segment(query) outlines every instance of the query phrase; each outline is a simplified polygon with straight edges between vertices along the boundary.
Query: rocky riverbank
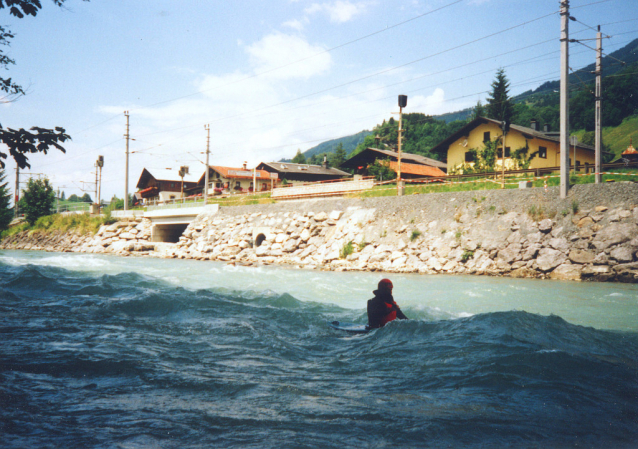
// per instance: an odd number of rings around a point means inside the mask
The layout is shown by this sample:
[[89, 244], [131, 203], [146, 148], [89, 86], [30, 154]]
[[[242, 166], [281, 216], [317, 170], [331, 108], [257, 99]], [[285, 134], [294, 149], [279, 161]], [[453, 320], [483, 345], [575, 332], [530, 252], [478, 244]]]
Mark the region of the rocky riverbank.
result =
[[282, 264], [311, 269], [466, 274], [601, 281], [638, 282], [638, 183], [618, 183], [614, 184], [574, 186], [566, 200], [558, 198], [558, 188], [497, 191], [477, 191], [363, 199], [310, 200], [275, 204], [224, 208], [214, 214], [198, 216], [187, 228], [176, 244], [150, 243], [151, 224], [148, 219], [126, 221], [103, 227], [95, 236], [19, 234], [0, 243], [0, 249], [34, 249], [213, 260], [242, 265]]

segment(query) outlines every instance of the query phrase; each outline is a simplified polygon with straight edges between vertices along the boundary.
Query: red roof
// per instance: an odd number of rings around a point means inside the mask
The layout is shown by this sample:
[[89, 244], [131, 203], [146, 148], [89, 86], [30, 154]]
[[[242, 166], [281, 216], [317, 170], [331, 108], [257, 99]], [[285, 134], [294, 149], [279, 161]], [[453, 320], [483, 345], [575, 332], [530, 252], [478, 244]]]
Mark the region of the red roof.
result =
[[628, 148], [621, 154], [624, 155], [631, 155], [638, 154], [638, 151], [633, 147], [633, 143], [631, 139], [630, 142], [630, 144]]
[[[212, 166], [211, 164], [210, 168], [215, 171], [219, 173], [223, 178], [232, 179], [253, 179], [253, 170], [246, 168], [240, 168], [217, 166]], [[256, 170], [256, 179], [262, 181], [267, 180], [271, 180], [271, 174], [264, 170]], [[205, 174], [200, 178], [200, 182], [202, 182], [204, 178]]]
[[[402, 174], [407, 174], [423, 176], [432, 177], [444, 177], [447, 175], [437, 167], [435, 167], [417, 164], [412, 164], [401, 162], [401, 170]], [[389, 167], [396, 172], [398, 171], [398, 161], [389, 161]]]

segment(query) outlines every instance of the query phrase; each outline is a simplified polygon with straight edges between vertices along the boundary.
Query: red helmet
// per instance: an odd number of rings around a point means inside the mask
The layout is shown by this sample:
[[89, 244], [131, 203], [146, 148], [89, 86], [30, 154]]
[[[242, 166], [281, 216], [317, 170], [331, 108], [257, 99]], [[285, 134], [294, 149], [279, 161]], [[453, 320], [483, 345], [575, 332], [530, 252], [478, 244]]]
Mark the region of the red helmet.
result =
[[378, 289], [381, 291], [391, 291], [393, 287], [393, 286], [392, 282], [388, 279], [383, 279], [379, 282], [378, 287]]

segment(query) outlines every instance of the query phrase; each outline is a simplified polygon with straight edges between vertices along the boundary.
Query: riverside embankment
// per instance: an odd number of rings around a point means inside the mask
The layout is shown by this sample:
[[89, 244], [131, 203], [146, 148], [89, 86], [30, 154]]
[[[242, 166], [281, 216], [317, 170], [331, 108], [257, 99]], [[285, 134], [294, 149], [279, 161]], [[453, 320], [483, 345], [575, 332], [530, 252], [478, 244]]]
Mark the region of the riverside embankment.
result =
[[177, 243], [151, 243], [151, 222], [146, 219], [125, 221], [102, 227], [96, 235], [21, 233], [0, 242], [0, 248], [101, 253], [222, 261], [241, 265], [281, 264], [310, 269], [465, 274], [601, 281], [638, 282], [638, 183], [609, 183], [602, 185], [578, 185], [573, 187], [567, 199], [560, 199], [558, 188], [459, 192], [377, 198], [308, 200], [261, 205], [225, 207], [214, 214], [201, 214], [189, 225]]

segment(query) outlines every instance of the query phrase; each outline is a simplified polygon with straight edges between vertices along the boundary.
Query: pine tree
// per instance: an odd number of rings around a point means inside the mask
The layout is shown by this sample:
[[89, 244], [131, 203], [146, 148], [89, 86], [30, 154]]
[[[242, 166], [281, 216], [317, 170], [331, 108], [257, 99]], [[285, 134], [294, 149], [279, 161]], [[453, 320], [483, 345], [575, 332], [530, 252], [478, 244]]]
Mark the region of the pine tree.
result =
[[513, 105], [509, 96], [509, 89], [510, 83], [505, 74], [504, 69], [499, 69], [496, 74], [496, 79], [491, 83], [492, 90], [487, 100], [486, 108], [488, 117], [493, 119], [510, 123], [513, 115]]
[[476, 105], [473, 109], [472, 114], [470, 117], [469, 121], [471, 121], [477, 119], [477, 118], [486, 116], [486, 109], [485, 107], [479, 99]]
[[347, 153], [340, 142], [334, 153], [330, 154], [329, 160], [330, 166], [338, 168], [347, 158]]
[[306, 159], [305, 155], [301, 153], [300, 149], [298, 149], [296, 154], [294, 158], [292, 160], [293, 163], [300, 164], [306, 164]]
[[8, 183], [2, 183], [6, 177], [4, 170], [0, 170], [0, 232], [8, 228], [9, 224], [13, 217], [13, 211], [10, 206], [11, 194], [8, 188]]

